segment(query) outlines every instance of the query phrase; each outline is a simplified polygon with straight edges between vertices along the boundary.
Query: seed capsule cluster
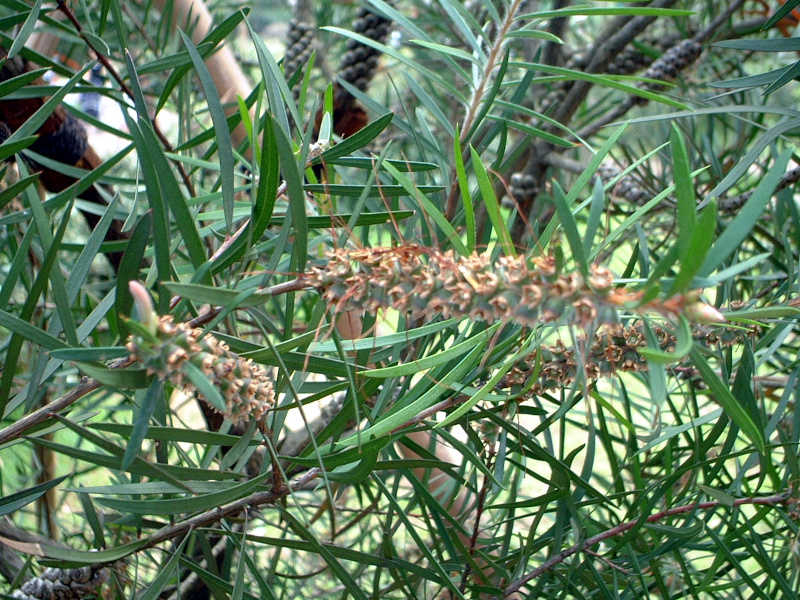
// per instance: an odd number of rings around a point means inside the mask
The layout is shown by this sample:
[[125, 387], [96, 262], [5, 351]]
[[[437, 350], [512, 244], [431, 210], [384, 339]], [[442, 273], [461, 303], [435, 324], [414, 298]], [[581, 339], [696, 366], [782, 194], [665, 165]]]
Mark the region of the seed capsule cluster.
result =
[[104, 567], [86, 566], [79, 568], [65, 569], [49, 568], [44, 571], [41, 576], [31, 578], [10, 594], [11, 598], [22, 600], [79, 600], [95, 592], [109, 576], [108, 569]]
[[373, 312], [380, 308], [393, 308], [414, 318], [430, 318], [435, 315], [486, 321], [510, 321], [529, 326], [557, 319], [571, 311], [573, 323], [586, 324], [597, 320], [606, 321], [615, 319], [615, 307], [631, 298], [613, 288], [613, 274], [603, 266], [592, 266], [587, 280], [577, 272], [562, 274], [557, 271], [555, 260], [549, 257], [501, 257], [494, 260], [489, 253], [475, 253], [469, 256], [460, 256], [452, 252], [414, 246], [355, 250], [340, 249], [327, 254], [327, 265], [314, 268], [304, 276], [305, 284], [319, 289], [325, 298], [339, 310], [354, 309]]
[[187, 363], [191, 363], [202, 370], [213, 386], [218, 389], [226, 404], [225, 410], [221, 411], [205, 397], [199, 395], [207, 404], [235, 423], [245, 423], [251, 420], [261, 421], [275, 403], [274, 386], [266, 371], [261, 366], [230, 351], [227, 345], [211, 335], [202, 336], [202, 331], [185, 323], [174, 324], [172, 317], [167, 315], [159, 318], [155, 326], [155, 335], [151, 338], [135, 334], [130, 337], [127, 346], [132, 358], [138, 361], [152, 374], [162, 380], [168, 380], [176, 386], [192, 391], [197, 391], [186, 374]]
[[511, 196], [516, 202], [522, 202], [536, 195], [536, 181], [533, 175], [520, 172], [516, 172], [510, 177], [509, 185]]
[[[614, 75], [632, 75], [648, 67], [654, 63], [655, 59], [651, 56], [643, 52], [633, 45], [629, 44], [618, 54], [611, 60], [606, 69], [606, 73]], [[675, 34], [668, 35], [644, 39], [643, 43], [665, 52], [681, 41], [680, 35]]]
[[[613, 75], [632, 75], [647, 68], [644, 77], [663, 81], [672, 80], [683, 70], [692, 64], [699, 56], [702, 51], [702, 44], [692, 39], [681, 40], [678, 34], [673, 34], [649, 39], [643, 42], [664, 52], [657, 60], [629, 44], [623, 51], [616, 55], [606, 67], [606, 73]], [[565, 80], [543, 97], [539, 111], [544, 112], [562, 100], [574, 82]], [[580, 71], [588, 67], [590, 55], [586, 50], [575, 53], [567, 63], [567, 68]], [[647, 103], [642, 99], [637, 99], [635, 103], [640, 104]], [[649, 84], [648, 89], [656, 89], [659, 87]]]
[[[347, 39], [346, 51], [341, 60], [339, 68], [339, 77], [362, 91], [366, 91], [377, 68], [380, 51], [353, 39]], [[385, 43], [391, 27], [391, 20], [362, 7], [358, 12], [357, 17], [352, 27], [352, 31], [381, 44]]]
[[675, 78], [678, 74], [692, 64], [700, 55], [702, 51], [702, 45], [698, 42], [692, 39], [687, 39], [682, 41], [668, 50], [652, 64], [644, 74], [646, 78], [668, 81]]
[[[618, 180], [616, 184], [611, 190], [612, 195], [626, 200], [637, 205], [646, 197], [646, 192], [637, 182], [634, 178], [629, 175], [625, 175]], [[598, 168], [595, 175], [604, 184], [608, 183], [619, 176], [624, 171], [621, 167], [614, 163], [609, 161], [604, 161]]]
[[314, 42], [314, 29], [312, 25], [295, 19], [291, 19], [289, 27], [288, 40], [286, 53], [283, 62], [284, 73], [288, 79], [307, 63], [313, 50]]

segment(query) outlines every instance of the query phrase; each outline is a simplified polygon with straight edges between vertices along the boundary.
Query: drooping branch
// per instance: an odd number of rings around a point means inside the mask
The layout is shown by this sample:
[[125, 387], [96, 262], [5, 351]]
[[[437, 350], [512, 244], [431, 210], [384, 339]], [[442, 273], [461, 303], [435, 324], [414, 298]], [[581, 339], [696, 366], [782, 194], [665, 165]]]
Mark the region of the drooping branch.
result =
[[[101, 388], [103, 384], [85, 376], [80, 384], [62, 396], [39, 409], [21, 418], [4, 429], [0, 431], [0, 445], [17, 439], [30, 429], [52, 418], [57, 413], [70, 406], [79, 399], [96, 390]], [[127, 357], [114, 361], [109, 365], [109, 369], [121, 369], [129, 366], [135, 362]]]
[[[708, 511], [728, 505], [720, 501], [701, 502], [671, 508], [644, 518], [633, 519], [589, 538], [582, 542], [577, 543], [549, 559], [539, 567], [513, 583], [506, 588], [505, 597], [520, 591], [523, 586], [550, 570], [570, 557], [580, 552], [586, 552], [594, 546], [605, 540], [622, 534], [644, 523], [654, 523], [673, 516], [701, 511]], [[789, 491], [784, 493], [761, 497], [742, 498], [734, 500], [732, 504], [734, 507], [750, 505], [767, 506], [775, 506], [784, 505], [796, 500]]]

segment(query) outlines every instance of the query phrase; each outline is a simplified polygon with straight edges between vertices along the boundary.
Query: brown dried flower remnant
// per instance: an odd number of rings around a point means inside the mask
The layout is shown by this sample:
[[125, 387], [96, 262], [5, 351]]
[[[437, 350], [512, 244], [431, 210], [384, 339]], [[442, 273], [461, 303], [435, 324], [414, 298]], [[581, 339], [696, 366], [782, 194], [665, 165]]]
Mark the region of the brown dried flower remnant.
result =
[[[210, 334], [203, 336], [201, 329], [192, 327], [186, 323], [174, 324], [172, 316], [166, 315], [154, 320], [154, 313], [146, 290], [137, 282], [131, 282], [131, 288], [139, 313], [140, 327], [130, 336], [127, 347], [132, 357], [143, 365], [149, 374], [153, 374], [161, 380], [168, 380], [178, 387], [198, 393], [199, 397], [210, 406], [235, 423], [241, 423], [253, 420], [260, 422], [275, 403], [274, 386], [265, 369], [251, 360], [243, 358], [231, 351], [227, 345]], [[190, 365], [199, 368], [212, 386], [218, 390], [225, 404], [224, 410], [201, 394], [187, 373]]]
[[637, 298], [613, 287], [613, 274], [603, 266], [591, 266], [588, 279], [576, 272], [562, 274], [557, 271], [555, 259], [548, 257], [501, 256], [495, 261], [489, 253], [475, 253], [469, 256], [458, 256], [451, 250], [444, 252], [435, 249], [407, 245], [398, 248], [338, 249], [327, 254], [328, 263], [304, 275], [305, 283], [322, 291], [324, 298], [332, 303], [338, 310], [359, 309], [373, 312], [379, 308], [392, 308], [415, 317], [429, 317], [437, 315], [486, 321], [510, 321], [529, 326], [558, 319], [568, 311], [573, 311], [575, 324], [587, 324], [599, 318], [603, 321], [613, 317], [613, 309]]
[[[526, 388], [533, 373], [538, 373], [536, 382], [528, 389], [526, 395], [540, 395], [549, 390], [568, 388], [577, 378], [580, 371], [589, 382], [604, 377], [611, 377], [624, 373], [634, 373], [648, 370], [647, 360], [638, 352], [649, 346], [641, 323], [634, 325], [607, 325], [598, 330], [592, 339], [590, 347], [583, 352], [583, 356], [578, 355], [579, 350], [569, 348], [560, 340], [555, 344], [542, 346], [539, 352], [527, 356], [511, 369], [499, 384], [498, 389], [517, 387]], [[714, 326], [695, 326], [693, 333], [694, 342], [704, 346], [720, 346], [727, 347], [742, 341], [742, 337], [751, 334], [749, 330], [736, 329]], [[662, 328], [652, 326], [659, 350], [670, 353], [674, 352], [676, 343], [675, 335]], [[586, 346], [586, 339], [582, 337], [580, 345]]]

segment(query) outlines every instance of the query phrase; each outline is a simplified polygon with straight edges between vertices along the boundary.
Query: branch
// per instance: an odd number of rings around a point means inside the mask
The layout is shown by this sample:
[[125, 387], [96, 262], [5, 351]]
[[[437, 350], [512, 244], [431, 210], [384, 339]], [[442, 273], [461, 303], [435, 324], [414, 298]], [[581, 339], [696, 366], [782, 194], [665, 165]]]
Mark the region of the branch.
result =
[[[89, 393], [100, 388], [103, 384], [85, 376], [79, 385], [59, 398], [17, 421], [13, 424], [0, 431], [0, 446], [18, 438], [27, 430], [52, 418], [54, 414], [59, 412]], [[110, 369], [122, 369], [134, 363], [133, 359], [126, 357], [112, 362], [109, 366]]]
[[[641, 106], [647, 104], [649, 100], [636, 96], [630, 95], [613, 110], [600, 119], [578, 132], [577, 137], [581, 139], [594, 135], [603, 127], [618, 120], [635, 106]], [[723, 23], [725, 23], [742, 4], [745, 0], [736, 0], [724, 11], [719, 15], [703, 30], [691, 38], [691, 42], [699, 45], [707, 41]], [[662, 66], [670, 58], [670, 49], [663, 54], [661, 58], [652, 65], [645, 74], [646, 78], [667, 80], [673, 77], [659, 76], [664, 72]], [[652, 84], [644, 84], [642, 89], [656, 90], [660, 88]], [[689, 66], [693, 60], [681, 65], [678, 71]], [[677, 50], [681, 44], [686, 44], [686, 40], [672, 47]], [[677, 60], [682, 59], [678, 56]]]
[[[573, 555], [586, 551], [593, 546], [607, 539], [624, 533], [643, 523], [653, 523], [672, 516], [694, 512], [712, 510], [720, 506], [729, 506], [720, 501], [701, 502], [680, 506], [665, 510], [642, 519], [641, 517], [621, 524], [576, 544], [549, 559], [539, 567], [527, 575], [510, 585], [505, 592], [505, 597], [518, 592], [525, 584], [543, 574]], [[761, 505], [772, 506], [785, 504], [794, 499], [789, 491], [784, 493], [763, 497], [742, 498], [733, 501], [732, 506], [753, 505]]]
[[[522, 0], [513, 0], [507, 11], [504, 19], [497, 34], [497, 39], [490, 49], [480, 82], [475, 90], [471, 101], [464, 118], [459, 143], [463, 146], [469, 139], [473, 123], [484, 99], [484, 92], [491, 79], [494, 70], [500, 58], [500, 53], [504, 46], [504, 38], [513, 24], [514, 18]], [[447, 200], [445, 212], [446, 218], [451, 221], [454, 217], [457, 205], [456, 203], [460, 189], [457, 183], [457, 176], [454, 170], [451, 182], [449, 196]]]
[[[651, 16], [640, 16], [632, 18], [627, 17], [627, 23], [621, 26], [617, 19], [607, 30], [607, 35], [602, 36], [590, 53], [592, 58], [586, 69], [586, 73], [597, 73], [604, 72], [606, 67], [612, 58], [648, 27], [657, 17]], [[552, 117], [563, 124], [567, 123], [580, 105], [585, 99], [593, 84], [586, 81], [576, 81]], [[658, 8], [667, 8], [673, 5], [677, 0], [656, 0], [647, 7]]]
[[310, 482], [317, 478], [321, 473], [319, 468], [314, 467], [290, 482], [280, 492], [269, 491], [257, 492], [239, 500], [193, 517], [172, 525], [167, 526], [155, 532], [145, 544], [136, 550], [140, 550], [154, 547], [166, 541], [185, 535], [198, 528], [210, 526], [225, 518], [235, 515], [246, 509], [272, 504], [298, 490], [303, 488]]

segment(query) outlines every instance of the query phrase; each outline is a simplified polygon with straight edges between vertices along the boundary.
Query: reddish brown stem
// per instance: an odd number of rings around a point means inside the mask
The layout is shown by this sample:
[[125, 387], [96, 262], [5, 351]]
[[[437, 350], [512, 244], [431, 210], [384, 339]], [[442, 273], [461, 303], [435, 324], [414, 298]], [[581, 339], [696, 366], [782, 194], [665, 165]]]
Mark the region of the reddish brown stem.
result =
[[[0, 446], [16, 439], [23, 435], [25, 431], [51, 418], [56, 413], [66, 408], [82, 397], [104, 385], [99, 382], [85, 377], [80, 384], [59, 398], [17, 421], [0, 432]], [[122, 369], [134, 363], [131, 358], [127, 357], [113, 362], [108, 368], [113, 369]]]
[[[508, 596], [519, 591], [525, 584], [543, 574], [568, 558], [580, 552], [584, 552], [593, 546], [607, 539], [629, 531], [643, 522], [648, 523], [653, 523], [672, 516], [689, 513], [696, 511], [705, 511], [726, 505], [719, 501], [710, 501], [674, 507], [651, 515], [644, 519], [640, 518], [628, 521], [576, 544], [554, 556], [530, 573], [512, 584], [506, 590], [505, 595]], [[762, 497], [739, 498], [733, 501], [732, 506], [753, 505], [764, 505], [771, 506], [785, 504], [794, 498], [789, 492]]]

